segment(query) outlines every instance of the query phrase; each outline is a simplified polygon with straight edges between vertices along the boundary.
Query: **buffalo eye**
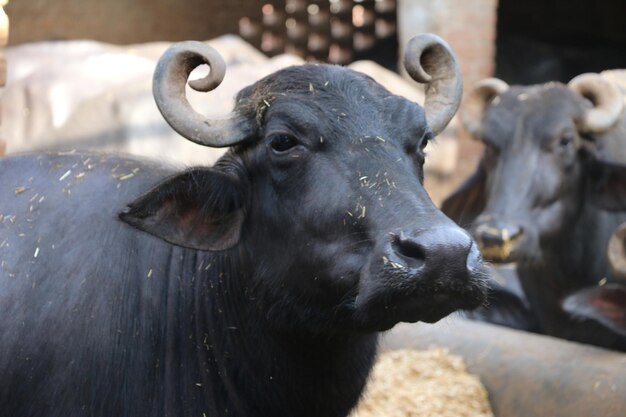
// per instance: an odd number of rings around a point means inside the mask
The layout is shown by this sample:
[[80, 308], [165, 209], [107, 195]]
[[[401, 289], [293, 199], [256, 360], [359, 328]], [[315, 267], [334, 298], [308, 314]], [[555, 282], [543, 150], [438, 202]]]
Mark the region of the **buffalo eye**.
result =
[[565, 148], [569, 146], [574, 143], [574, 138], [573, 134], [569, 133], [565, 133], [560, 137], [558, 142], [560, 147]]
[[285, 134], [279, 134], [271, 137], [269, 142], [272, 149], [275, 153], [283, 153], [288, 151], [297, 145], [298, 145], [298, 141], [292, 136]]

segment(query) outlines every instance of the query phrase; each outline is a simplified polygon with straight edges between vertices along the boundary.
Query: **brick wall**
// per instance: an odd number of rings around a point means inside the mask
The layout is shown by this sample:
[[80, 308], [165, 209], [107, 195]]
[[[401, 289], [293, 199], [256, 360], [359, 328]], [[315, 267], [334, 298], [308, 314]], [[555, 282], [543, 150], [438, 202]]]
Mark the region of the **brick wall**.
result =
[[444, 38], [453, 48], [459, 59], [464, 79], [465, 85], [469, 86], [480, 79], [491, 76], [494, 72], [497, 7], [498, 0], [400, 0], [398, 7], [398, 21], [400, 37], [400, 45], [404, 45], [412, 35], [422, 32], [432, 32]]
[[226, 1], [212, 0], [11, 0], [5, 9], [11, 20], [10, 44], [55, 39], [90, 39], [119, 44], [135, 43], [153, 41], [175, 41], [189, 39], [204, 40], [224, 34], [238, 32], [238, 21], [240, 17], [260, 14], [260, 2], [256, 0], [230, 0]]
[[[10, 44], [52, 39], [92, 39], [119, 44], [164, 40], [173, 41], [188, 39], [207, 39], [227, 33], [238, 33], [238, 20], [244, 16], [260, 19], [262, 1], [254, 0], [74, 0], [13, 0], [8, 3], [6, 10], [11, 20]], [[434, 32], [446, 39], [455, 50], [460, 60], [466, 85], [494, 73], [494, 64], [497, 0], [398, 0], [398, 18], [400, 45], [404, 44], [411, 35], [420, 32]]]

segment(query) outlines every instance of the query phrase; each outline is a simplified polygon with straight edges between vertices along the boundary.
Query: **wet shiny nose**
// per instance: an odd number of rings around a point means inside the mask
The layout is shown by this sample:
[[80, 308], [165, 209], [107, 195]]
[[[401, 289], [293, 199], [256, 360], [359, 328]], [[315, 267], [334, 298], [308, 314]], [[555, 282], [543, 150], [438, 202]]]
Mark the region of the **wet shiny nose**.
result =
[[471, 237], [462, 229], [454, 227], [439, 227], [425, 230], [401, 230], [391, 235], [391, 248], [394, 256], [400, 259], [404, 265], [421, 273], [431, 272], [450, 275], [465, 274], [478, 267], [481, 262], [480, 254]]

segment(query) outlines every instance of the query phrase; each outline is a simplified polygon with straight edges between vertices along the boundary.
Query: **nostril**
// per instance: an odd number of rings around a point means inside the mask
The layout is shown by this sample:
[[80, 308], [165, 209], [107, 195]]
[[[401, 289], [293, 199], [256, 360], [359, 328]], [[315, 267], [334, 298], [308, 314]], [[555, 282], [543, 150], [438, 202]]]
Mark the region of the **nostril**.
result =
[[399, 236], [395, 235], [392, 239], [391, 245], [394, 252], [400, 255], [410, 259], [414, 260], [425, 261], [426, 255], [424, 247], [414, 239], [406, 238], [401, 235]]

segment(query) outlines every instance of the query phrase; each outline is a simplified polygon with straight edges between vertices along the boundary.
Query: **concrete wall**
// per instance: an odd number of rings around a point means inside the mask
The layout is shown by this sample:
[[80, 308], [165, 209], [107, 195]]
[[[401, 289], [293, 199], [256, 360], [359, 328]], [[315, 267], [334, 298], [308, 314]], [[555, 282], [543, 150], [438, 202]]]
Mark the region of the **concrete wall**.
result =
[[[262, 1], [254, 0], [71, 0], [10, 0], [5, 9], [11, 21], [10, 45], [50, 39], [90, 39], [118, 44], [124, 44], [154, 41], [173, 41], [189, 39], [208, 39], [227, 33], [237, 33], [239, 18], [246, 16], [260, 21]], [[466, 82], [471, 82], [493, 74], [497, 0], [398, 0], [398, 21], [400, 29], [400, 45], [404, 44], [412, 34], [420, 32], [434, 32], [449, 41], [459, 56]]]
[[11, 21], [10, 45], [28, 42], [55, 39], [91, 39], [118, 44], [124, 44], [154, 41], [175, 41], [189, 39], [204, 40], [228, 33], [237, 33], [239, 17], [260, 15], [262, 2], [255, 0], [230, 0], [226, 1], [210, 0], [10, 0], [5, 9]]
[[447, 40], [454, 50], [459, 59], [465, 82], [468, 86], [481, 79], [493, 75], [494, 71], [497, 6], [498, 0], [400, 0], [398, 7], [398, 21], [400, 37], [400, 45], [404, 45], [412, 35], [422, 32], [432, 32]]

